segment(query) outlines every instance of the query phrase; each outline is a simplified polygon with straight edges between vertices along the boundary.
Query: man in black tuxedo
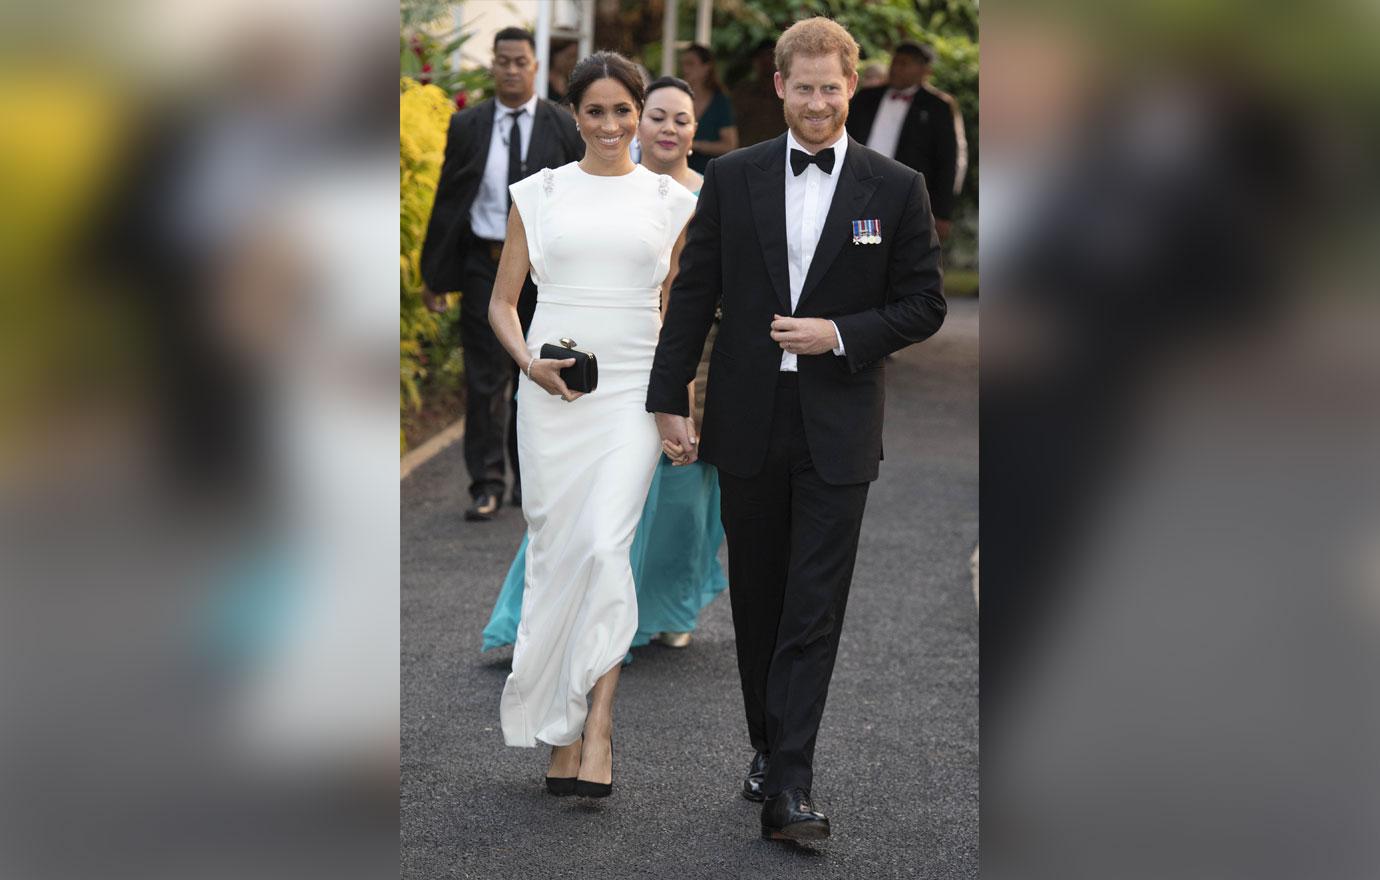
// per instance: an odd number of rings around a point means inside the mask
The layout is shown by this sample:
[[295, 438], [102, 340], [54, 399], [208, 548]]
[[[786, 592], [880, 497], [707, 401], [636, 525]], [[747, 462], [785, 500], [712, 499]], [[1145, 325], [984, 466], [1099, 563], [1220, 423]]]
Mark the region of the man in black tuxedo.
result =
[[[857, 45], [845, 29], [826, 18], [813, 18], [790, 27], [777, 42], [775, 80], [789, 129], [784, 135], [711, 162], [679, 264], [650, 379], [647, 409], [655, 414], [667, 453], [680, 464], [702, 458], [718, 467], [729, 554], [732, 610], [750, 740], [756, 751], [743, 792], [751, 800], [763, 800], [762, 835], [775, 839], [814, 839], [829, 835], [828, 820], [810, 805], [814, 745], [833, 668], [869, 485], [877, 478], [882, 442], [885, 355], [933, 335], [945, 317], [939, 247], [922, 176], [850, 139], [844, 131], [849, 99], [856, 86]], [[718, 304], [723, 314], [711, 359], [701, 439], [687, 421], [687, 388]]]
[[905, 42], [896, 47], [890, 68], [888, 85], [859, 90], [852, 101], [847, 126], [850, 135], [869, 147], [924, 174], [940, 240], [947, 240], [957, 194], [966, 164], [966, 139], [963, 134], [963, 123], [956, 99], [928, 84], [934, 57], [933, 49], [913, 42]]
[[[462, 291], [460, 325], [467, 397], [464, 449], [473, 503], [464, 516], [469, 520], [491, 520], [501, 507], [505, 483], [505, 448], [514, 473], [513, 504], [521, 506], [521, 493], [516, 438], [516, 368], [488, 324], [489, 301], [505, 233], [510, 202], [507, 186], [546, 167], [558, 167], [579, 159], [585, 150], [571, 116], [558, 106], [534, 95], [537, 64], [532, 33], [514, 26], [495, 35], [493, 69], [496, 96], [452, 117], [443, 165], [421, 257], [425, 299], [433, 310], [446, 310], [434, 291]], [[536, 287], [529, 279], [521, 294], [518, 312], [526, 331], [536, 306]]]

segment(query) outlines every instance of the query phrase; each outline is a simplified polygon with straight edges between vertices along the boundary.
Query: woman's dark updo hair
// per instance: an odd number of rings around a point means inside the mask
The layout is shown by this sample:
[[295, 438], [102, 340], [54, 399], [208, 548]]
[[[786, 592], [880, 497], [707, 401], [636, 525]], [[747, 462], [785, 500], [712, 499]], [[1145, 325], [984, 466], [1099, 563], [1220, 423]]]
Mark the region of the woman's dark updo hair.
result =
[[708, 67], [705, 85], [712, 92], [722, 92], [722, 87], [718, 79], [712, 51], [706, 46], [699, 44], [692, 44], [683, 49], [683, 54], [693, 54], [700, 62]]
[[683, 79], [673, 76], [668, 75], [657, 78], [647, 85], [644, 99], [659, 89], [669, 87], [678, 89], [694, 99], [694, 92], [692, 87]]
[[578, 113], [585, 92], [593, 83], [602, 79], [613, 79], [625, 87], [630, 94], [640, 116], [645, 100], [645, 92], [642, 75], [635, 64], [621, 54], [610, 51], [599, 51], [579, 61], [568, 76], [567, 99], [572, 109]]

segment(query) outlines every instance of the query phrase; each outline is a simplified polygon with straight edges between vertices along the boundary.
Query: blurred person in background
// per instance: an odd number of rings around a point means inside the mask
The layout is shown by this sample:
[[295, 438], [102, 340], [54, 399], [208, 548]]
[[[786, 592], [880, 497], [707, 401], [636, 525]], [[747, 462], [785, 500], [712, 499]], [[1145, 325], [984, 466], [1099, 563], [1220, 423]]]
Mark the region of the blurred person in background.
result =
[[[717, 553], [725, 535], [720, 517], [717, 471], [704, 461], [677, 468], [666, 455], [660, 457], [630, 552], [637, 592], [638, 627], [631, 644], [635, 648], [656, 639], [670, 648], [687, 647], [701, 611], [728, 585]], [[695, 132], [693, 93], [686, 81], [668, 75], [649, 84], [637, 137], [642, 144], [643, 165], [654, 173], [666, 175], [698, 197], [703, 177], [689, 168], [686, 157]], [[514, 643], [520, 619], [529, 538], [525, 535], [510, 568], [483, 634], [483, 651]], [[697, 373], [694, 423], [702, 424], [704, 390], [714, 333], [712, 328]]]
[[[513, 473], [512, 504], [522, 506], [522, 486], [517, 452], [515, 391], [516, 372], [487, 322], [490, 294], [502, 250], [509, 204], [508, 186], [544, 168], [558, 167], [578, 159], [585, 150], [569, 114], [556, 104], [537, 97], [534, 89], [537, 66], [534, 36], [528, 31], [513, 26], [499, 31], [493, 42], [495, 97], [456, 114], [451, 121], [437, 192], [421, 255], [425, 299], [436, 312], [448, 308], [440, 292], [461, 291], [460, 324], [466, 394], [464, 448], [473, 502], [464, 517], [469, 521], [487, 521], [496, 516], [502, 505], [506, 482], [505, 451]], [[527, 283], [518, 310], [524, 328], [529, 325], [536, 302], [536, 287]]]
[[889, 80], [888, 67], [879, 61], [872, 61], [863, 65], [860, 69], [859, 90], [864, 90], [887, 85]]
[[7, 116], [6, 145], [20, 135], [65, 173], [32, 212], [62, 227], [34, 284], [52, 310], [14, 327], [29, 338], [58, 320], [59, 370], [22, 370], [60, 420], [18, 461], [24, 481], [5, 484], [6, 636], [3, 774], [10, 803], [0, 814], [0, 873], [9, 876], [379, 876], [378, 846], [396, 838], [398, 734], [396, 356], [389, 332], [398, 313], [383, 291], [396, 282], [397, 143], [388, 102], [397, 83], [390, 19], [351, 8], [324, 17], [298, 4], [208, 3], [103, 8], [48, 3], [32, 19], [65, 35], [8, 30], [15, 46], [46, 46], [43, 56], [6, 57], [5, 106], [31, 95], [34, 117]]
[[982, 865], [984, 878], [1221, 877], [1225, 879], [1375, 876], [1378, 780], [1375, 747], [1377, 449], [1373, 170], [1375, 89], [1374, 16], [1351, 5], [1282, 7], [1263, 17], [1255, 7], [1149, 5], [1107, 17], [1064, 5], [1034, 11], [1024, 4], [1001, 13], [984, 7], [984, 289], [982, 370]]
[[684, 78], [695, 92], [695, 105], [697, 124], [697, 138], [692, 145], [689, 163], [691, 169], [702, 174], [712, 158], [723, 155], [737, 148], [739, 141], [732, 102], [719, 83], [712, 53], [708, 48], [698, 44], [692, 44], [680, 55], [681, 67]]
[[572, 40], [552, 40], [548, 66], [548, 92], [547, 99], [554, 103], [564, 105], [569, 74], [579, 59], [579, 42]]
[[888, 85], [859, 90], [851, 105], [848, 126], [851, 134], [869, 147], [918, 171], [924, 176], [941, 241], [948, 240], [958, 188], [966, 162], [959, 144], [966, 145], [961, 114], [956, 99], [928, 84], [935, 55], [930, 47], [905, 41], [895, 48], [890, 68]]
[[[583, 159], [511, 185], [510, 246], [503, 254], [489, 315], [496, 335], [520, 371], [519, 443], [528, 484], [523, 511], [528, 527], [525, 593], [512, 664], [499, 704], [504, 743], [516, 747], [551, 746], [546, 782], [550, 794], [608, 797], [613, 791], [613, 705], [621, 666], [638, 626], [636, 584], [629, 553], [660, 455], [656, 423], [642, 406], [665, 303], [695, 199], [686, 188], [631, 161], [629, 151], [644, 105], [644, 87], [637, 66], [617, 53], [599, 52], [580, 61], [570, 77], [570, 100], [586, 151]], [[570, 390], [560, 372], [576, 361], [542, 356], [545, 344], [581, 345], [598, 359], [598, 384], [588, 393]], [[538, 304], [529, 332], [524, 333], [517, 311], [520, 292], [530, 273], [538, 285]]]
[[[830, 836], [831, 824], [812, 798], [814, 749], [836, 658], [870, 484], [878, 478], [882, 439], [886, 355], [930, 337], [946, 316], [938, 243], [922, 176], [852, 140], [844, 128], [856, 83], [857, 43], [846, 29], [824, 17], [794, 23], [777, 41], [775, 81], [789, 127], [784, 135], [710, 163], [657, 350], [646, 405], [655, 414], [664, 443], [717, 465], [722, 492], [722, 515], [728, 538], [732, 609], [749, 744], [754, 751], [742, 789], [744, 798], [762, 802], [761, 835], [769, 840], [808, 841]], [[706, 393], [703, 441], [695, 445], [688, 392], [719, 305], [723, 306]]]
[[781, 101], [776, 92], [774, 80], [775, 67], [774, 56], [775, 40], [764, 40], [757, 46], [751, 57], [753, 74], [736, 85], [732, 92], [732, 102], [740, 146], [748, 146], [778, 137], [785, 129]]

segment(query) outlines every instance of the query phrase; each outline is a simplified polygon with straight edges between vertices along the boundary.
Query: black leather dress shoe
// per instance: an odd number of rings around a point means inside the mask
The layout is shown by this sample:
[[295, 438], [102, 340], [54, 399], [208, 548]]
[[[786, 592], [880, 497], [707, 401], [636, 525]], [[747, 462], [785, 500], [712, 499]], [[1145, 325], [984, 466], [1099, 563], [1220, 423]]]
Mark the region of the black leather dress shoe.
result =
[[761, 835], [763, 839], [793, 841], [811, 841], [827, 838], [830, 834], [830, 824], [826, 816], [812, 807], [808, 793], [797, 787], [765, 800], [761, 817]]
[[473, 504], [465, 511], [464, 518], [468, 521], [489, 521], [495, 518], [501, 505], [501, 496], [490, 494], [481, 494], [475, 498]]
[[760, 750], [755, 753], [743, 783], [742, 794], [744, 798], [756, 802], [761, 802], [765, 800], [764, 786], [768, 765], [768, 756], [766, 752]]

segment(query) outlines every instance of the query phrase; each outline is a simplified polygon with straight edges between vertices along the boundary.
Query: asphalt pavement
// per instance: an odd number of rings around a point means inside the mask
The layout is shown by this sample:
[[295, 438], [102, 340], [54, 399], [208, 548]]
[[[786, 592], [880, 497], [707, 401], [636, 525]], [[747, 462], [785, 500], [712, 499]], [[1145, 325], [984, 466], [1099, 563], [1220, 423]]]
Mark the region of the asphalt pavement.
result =
[[679, 651], [654, 644], [638, 649], [622, 677], [615, 710], [614, 794], [603, 802], [550, 797], [542, 784], [548, 751], [504, 747], [497, 708], [512, 649], [480, 654], [481, 633], [523, 531], [521, 512], [506, 508], [495, 523], [464, 523], [467, 478], [458, 442], [413, 472], [402, 483], [401, 877], [406, 878], [722, 878], [881, 877], [976, 878], [978, 874], [978, 625], [969, 561], [978, 538], [977, 301], [953, 300], [946, 324], [934, 338], [895, 355], [887, 366], [887, 417], [881, 478], [871, 488], [841, 645], [816, 750], [814, 800], [834, 824], [832, 838], [807, 847], [759, 840], [759, 808], [738, 794], [751, 751], [742, 714], [728, 596], [722, 593], [705, 611], [690, 646]]

